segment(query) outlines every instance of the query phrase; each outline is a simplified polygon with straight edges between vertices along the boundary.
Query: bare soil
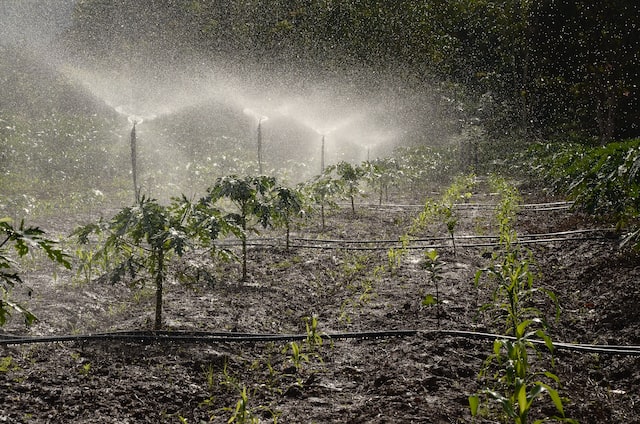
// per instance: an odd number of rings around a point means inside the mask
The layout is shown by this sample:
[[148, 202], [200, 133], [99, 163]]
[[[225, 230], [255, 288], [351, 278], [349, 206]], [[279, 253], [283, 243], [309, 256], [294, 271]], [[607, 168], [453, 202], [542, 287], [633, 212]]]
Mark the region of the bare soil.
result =
[[[305, 318], [317, 316], [319, 331], [327, 334], [407, 329], [419, 331], [413, 336], [326, 340], [313, 350], [300, 340], [303, 355], [297, 367], [286, 341], [201, 343], [170, 341], [144, 343], [134, 340], [81, 341], [0, 346], [0, 357], [5, 357], [0, 375], [0, 423], [227, 423], [232, 417], [244, 387], [247, 394], [247, 409], [261, 422], [300, 423], [472, 423], [467, 398], [493, 382], [478, 377], [484, 362], [492, 352], [494, 340], [433, 332], [438, 329], [501, 333], [505, 324], [479, 308], [491, 298], [489, 286], [474, 287], [475, 271], [489, 265], [495, 246], [463, 247], [462, 238], [455, 252], [449, 246], [437, 249], [445, 263], [439, 288], [439, 307], [422, 305], [423, 297], [436, 291], [423, 267], [424, 250], [411, 250], [395, 273], [387, 271], [387, 250], [320, 249], [305, 247], [252, 247], [249, 252], [249, 280], [242, 282], [238, 264], [209, 261], [208, 257], [193, 252], [173, 265], [175, 271], [207, 270], [207, 277], [187, 284], [176, 279], [167, 282], [164, 306], [165, 330], [283, 334], [306, 334]], [[619, 250], [616, 237], [573, 240], [528, 244], [536, 264], [535, 286], [554, 290], [561, 306], [559, 321], [550, 302], [535, 305], [549, 315], [549, 333], [554, 341], [606, 345], [640, 345], [638, 326], [640, 295], [640, 263], [634, 254]], [[16, 315], [3, 329], [4, 333], [31, 335], [82, 334], [123, 330], [146, 330], [152, 327], [154, 300], [152, 289], [132, 290], [123, 285], [108, 285], [97, 280], [82, 283], [78, 278], [59, 270], [54, 280], [50, 270], [36, 261], [25, 265], [25, 280], [33, 295], [28, 298], [26, 287], [17, 288], [13, 296], [27, 304], [40, 320], [27, 330]], [[531, 354], [532, 370], [552, 370], [559, 378], [566, 415], [583, 423], [640, 423], [640, 357], [590, 353], [558, 349], [553, 357], [542, 348], [539, 355]], [[294, 233], [298, 238], [360, 240], [399, 239], [417, 214], [417, 209], [404, 207], [375, 208], [358, 205], [354, 216], [348, 208], [330, 212], [326, 230], [321, 233], [317, 217], [300, 224]], [[604, 226], [570, 210], [520, 212], [517, 226], [518, 234], [546, 233]], [[456, 236], [497, 233], [491, 209], [460, 210]], [[547, 396], [536, 403], [535, 418], [554, 414], [553, 405]], [[446, 236], [446, 228], [435, 224], [423, 234]], [[479, 192], [470, 201], [490, 203], [496, 200]], [[474, 422], [502, 422], [496, 414]], [[261, 237], [282, 235], [271, 231]], [[537, 195], [527, 201], [541, 201]]]

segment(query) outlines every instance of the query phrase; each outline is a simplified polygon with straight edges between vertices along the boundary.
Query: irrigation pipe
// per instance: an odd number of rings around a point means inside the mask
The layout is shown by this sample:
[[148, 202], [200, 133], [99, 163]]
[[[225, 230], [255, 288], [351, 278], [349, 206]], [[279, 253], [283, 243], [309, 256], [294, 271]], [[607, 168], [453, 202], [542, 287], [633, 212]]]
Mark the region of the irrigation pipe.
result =
[[[298, 238], [294, 237], [290, 238], [290, 248], [320, 249], [329, 250], [337, 249], [348, 250], [386, 250], [390, 248], [421, 249], [435, 249], [453, 247], [450, 243], [435, 243], [439, 242], [451, 242], [451, 237], [443, 236], [417, 239], [413, 238], [409, 240], [409, 244], [404, 247], [399, 240], [353, 240]], [[611, 236], [612, 229], [585, 229], [560, 232], [532, 234], [519, 234], [516, 244], [522, 245], [593, 240], [617, 240], [617, 236]], [[466, 235], [455, 237], [456, 247], [467, 248], [494, 247], [499, 245], [499, 237], [495, 235]], [[249, 239], [246, 246], [269, 248], [281, 246], [285, 243], [282, 238]], [[219, 247], [236, 247], [242, 244], [238, 241], [215, 243]], [[597, 236], [575, 237], [581, 234], [606, 233], [603, 235]], [[461, 243], [470, 240], [485, 240], [477, 243]]]
[[[528, 211], [550, 211], [571, 209], [576, 203], [572, 201], [560, 201], [556, 202], [520, 204], [515, 206], [516, 210], [518, 209]], [[359, 204], [360, 207], [365, 207], [371, 209], [422, 209], [426, 206], [423, 204], [377, 204], [365, 203], [363, 204]], [[499, 205], [494, 203], [457, 203], [453, 205], [453, 207], [460, 210], [471, 209], [494, 209]], [[351, 208], [351, 205], [346, 203], [338, 203], [338, 206], [345, 208]]]
[[[308, 334], [269, 334], [222, 332], [158, 331], [123, 331], [119, 332], [100, 333], [80, 335], [34, 336], [0, 335], [0, 346], [43, 343], [107, 341], [125, 341], [137, 343], [166, 342], [199, 343], [227, 343], [231, 342], [242, 343], [273, 342], [283, 342], [299, 341], [307, 339]], [[413, 337], [421, 335], [437, 340], [442, 336], [450, 336], [470, 339], [491, 340], [501, 339], [516, 340], [515, 337], [483, 332], [456, 330], [386, 330], [384, 331], [349, 332], [344, 333], [322, 334], [321, 337], [326, 340], [367, 339], [381, 339], [407, 337]], [[612, 355], [633, 356], [640, 356], [640, 346], [602, 345], [553, 342], [554, 350], [561, 350]], [[528, 339], [531, 343], [542, 345], [546, 343], [542, 340]]]

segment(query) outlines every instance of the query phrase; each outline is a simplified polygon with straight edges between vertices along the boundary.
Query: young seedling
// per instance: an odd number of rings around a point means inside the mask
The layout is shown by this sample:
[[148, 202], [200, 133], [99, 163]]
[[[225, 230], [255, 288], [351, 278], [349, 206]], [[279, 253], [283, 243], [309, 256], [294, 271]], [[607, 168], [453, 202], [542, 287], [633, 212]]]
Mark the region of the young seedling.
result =
[[307, 336], [305, 340], [307, 346], [311, 352], [316, 352], [322, 347], [323, 343], [323, 333], [318, 330], [318, 320], [316, 316], [314, 316], [304, 318], [306, 326], [306, 330]]
[[537, 348], [530, 340], [534, 335], [543, 339], [549, 351], [553, 353], [553, 343], [542, 329], [532, 331], [528, 328], [534, 324], [534, 320], [528, 320], [520, 323], [515, 331], [515, 340], [509, 339], [499, 339], [494, 342], [493, 353], [486, 361], [481, 375], [485, 375], [494, 361], [498, 368], [493, 377], [497, 383], [497, 387], [492, 389], [483, 389], [480, 393], [469, 397], [469, 403], [472, 416], [480, 415], [481, 396], [485, 396], [494, 400], [501, 408], [503, 417], [517, 424], [525, 424], [529, 422], [529, 418], [534, 402], [548, 394], [558, 414], [535, 422], [545, 422], [552, 419], [557, 421], [577, 424], [577, 422], [565, 416], [563, 401], [558, 391], [550, 385], [559, 383], [559, 378], [549, 371], [539, 372], [534, 372], [529, 361], [530, 352], [537, 352]]
[[437, 326], [440, 329], [440, 311], [439, 288], [439, 282], [442, 278], [441, 271], [444, 264], [440, 259], [438, 252], [434, 249], [430, 249], [425, 252], [425, 259], [424, 266], [428, 273], [430, 281], [435, 287], [435, 300], [432, 295], [425, 296], [422, 302], [422, 306], [432, 306], [435, 304], [436, 308]]
[[287, 354], [290, 350], [291, 353], [289, 358], [294, 367], [299, 371], [302, 367], [302, 363], [308, 363], [310, 359], [309, 360], [309, 355], [305, 354], [302, 350], [301, 345], [294, 341], [287, 343], [282, 352], [283, 354]]
[[246, 386], [243, 385], [238, 393], [240, 397], [235, 406], [235, 408], [223, 408], [227, 411], [233, 412], [227, 423], [230, 424], [234, 423], [239, 424], [256, 424], [260, 422], [259, 418], [250, 410], [249, 405], [249, 395]]

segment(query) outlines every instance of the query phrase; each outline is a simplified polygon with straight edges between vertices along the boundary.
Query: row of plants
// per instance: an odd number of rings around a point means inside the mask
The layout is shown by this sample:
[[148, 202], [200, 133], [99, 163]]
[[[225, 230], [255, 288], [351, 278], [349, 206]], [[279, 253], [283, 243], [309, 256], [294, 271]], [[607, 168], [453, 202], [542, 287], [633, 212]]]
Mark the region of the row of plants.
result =
[[[212, 259], [238, 260], [241, 264], [243, 282], [248, 278], [248, 237], [267, 227], [284, 229], [285, 250], [289, 250], [292, 225], [298, 220], [310, 216], [317, 207], [320, 211], [323, 230], [325, 225], [324, 205], [336, 206], [336, 199], [350, 198], [352, 211], [355, 215], [355, 196], [362, 194], [360, 187], [364, 180], [375, 181], [379, 168], [367, 163], [357, 165], [341, 162], [328, 168], [318, 178], [294, 188], [278, 185], [276, 178], [264, 176], [230, 176], [218, 178], [215, 184], [206, 190], [206, 194], [195, 201], [183, 195], [172, 199], [168, 206], [144, 196], [134, 206], [122, 208], [109, 222], [101, 220], [76, 229], [74, 235], [82, 247], [76, 249], [79, 276], [88, 281], [96, 277], [114, 283], [125, 281], [132, 288], [141, 288], [149, 278], [154, 282], [156, 303], [155, 329], [162, 327], [162, 302], [163, 288], [172, 257], [181, 257], [188, 251], [206, 252]], [[241, 251], [239, 256], [227, 247], [221, 246], [218, 242], [228, 237], [233, 237], [240, 241]], [[371, 291], [364, 288], [364, 295]]]
[[[485, 361], [479, 375], [483, 389], [468, 398], [471, 411], [473, 417], [485, 417], [498, 416], [506, 422], [525, 424], [530, 422], [534, 413], [545, 417], [532, 421], [538, 423], [550, 420], [573, 423], [577, 422], [565, 416], [564, 405], [567, 400], [561, 397], [558, 388], [561, 384], [559, 377], [553, 373], [554, 363], [554, 345], [549, 334], [550, 322], [545, 311], [536, 306], [549, 299], [555, 307], [555, 320], [560, 312], [558, 301], [553, 291], [535, 285], [536, 274], [533, 253], [517, 243], [517, 233], [515, 229], [516, 214], [520, 197], [516, 187], [503, 178], [494, 175], [489, 178], [490, 187], [501, 196], [496, 209], [496, 221], [499, 231], [500, 249], [494, 252], [489, 266], [477, 271], [474, 284], [478, 290], [491, 292], [490, 300], [481, 306], [479, 312], [483, 314], [488, 325], [499, 325], [498, 332], [506, 337], [494, 340], [492, 352]], [[552, 415], [546, 415], [546, 408], [536, 407], [547, 394], [556, 412]], [[547, 363], [539, 345], [541, 340], [551, 356], [551, 362]]]
[[[139, 287], [148, 275], [156, 282], [158, 306], [161, 304], [161, 288], [171, 255], [181, 256], [189, 249], [208, 249], [214, 256], [227, 259], [238, 259], [227, 249], [216, 249], [214, 242], [227, 236], [235, 236], [242, 243], [242, 279], [247, 279], [247, 237], [261, 226], [271, 226], [285, 228], [285, 249], [290, 247], [290, 233], [294, 220], [302, 216], [310, 217], [318, 209], [323, 231], [325, 227], [325, 207], [336, 207], [338, 199], [348, 199], [355, 215], [355, 198], [377, 193], [379, 202], [388, 198], [389, 187], [401, 184], [409, 176], [412, 185], [419, 180], [412, 178], [407, 158], [416, 154], [414, 149], [400, 154], [399, 159], [380, 159], [355, 165], [344, 161], [326, 168], [321, 175], [294, 188], [278, 185], [274, 177], [221, 177], [205, 196], [195, 201], [184, 195], [173, 199], [166, 205], [155, 199], [143, 196], [136, 204], [122, 208], [111, 220], [94, 222], [76, 230], [74, 236], [81, 243], [74, 251], [77, 261], [77, 274], [86, 281], [98, 277], [113, 282], [127, 278], [132, 287]], [[98, 189], [89, 198], [76, 199], [78, 204], [99, 205], [104, 196]], [[425, 160], [414, 160], [415, 168]], [[32, 212], [30, 206], [22, 208], [24, 212]], [[34, 198], [32, 204], [43, 203]], [[19, 208], [11, 208], [17, 216]], [[223, 214], [222, 209], [234, 211]], [[422, 158], [428, 157], [424, 151]]]
[[401, 264], [403, 259], [406, 255], [413, 239], [426, 231], [432, 231], [434, 235], [441, 231], [440, 225], [444, 225], [447, 233], [450, 237], [454, 254], [456, 253], [455, 237], [454, 237], [459, 218], [455, 208], [456, 204], [467, 202], [472, 196], [472, 192], [476, 179], [474, 174], [457, 175], [439, 198], [435, 199], [427, 197], [422, 211], [414, 220], [406, 233], [400, 237], [401, 247], [397, 248], [390, 248], [387, 253], [388, 257], [388, 267], [390, 272], [394, 273]]

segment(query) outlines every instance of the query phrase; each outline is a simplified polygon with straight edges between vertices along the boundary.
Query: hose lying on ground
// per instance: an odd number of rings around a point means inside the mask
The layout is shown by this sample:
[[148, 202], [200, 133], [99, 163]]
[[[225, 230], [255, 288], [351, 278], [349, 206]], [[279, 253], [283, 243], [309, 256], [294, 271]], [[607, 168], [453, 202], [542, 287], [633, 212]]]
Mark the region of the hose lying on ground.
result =
[[[223, 343], [227, 342], [246, 343], [269, 342], [284, 342], [301, 341], [307, 339], [308, 334], [268, 334], [225, 332], [177, 331], [120, 331], [79, 335], [38, 336], [0, 335], [0, 346], [40, 343], [69, 342], [114, 341], [125, 341], [137, 343], [166, 342], [199, 343]], [[380, 331], [351, 332], [328, 334], [322, 334], [321, 337], [326, 340], [365, 339], [379, 339], [403, 337], [413, 337], [421, 335], [427, 338], [436, 339], [442, 336], [447, 336], [471, 339], [489, 340], [504, 339], [515, 340], [514, 337], [491, 333], [457, 330], [386, 330]], [[640, 356], [640, 346], [600, 345], [553, 342], [554, 350], [561, 350], [611, 355], [632, 356]], [[528, 339], [531, 343], [544, 345], [545, 341], [541, 340]]]

